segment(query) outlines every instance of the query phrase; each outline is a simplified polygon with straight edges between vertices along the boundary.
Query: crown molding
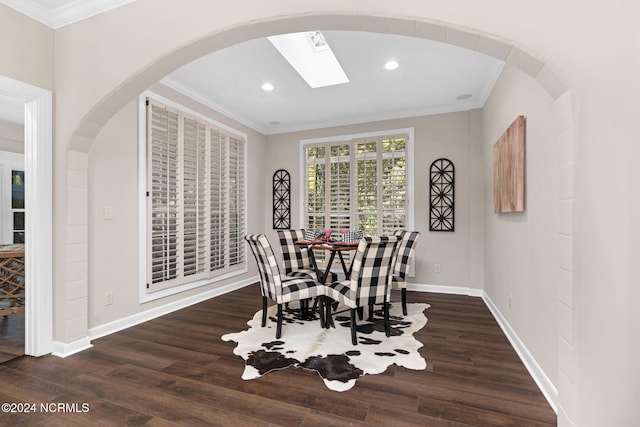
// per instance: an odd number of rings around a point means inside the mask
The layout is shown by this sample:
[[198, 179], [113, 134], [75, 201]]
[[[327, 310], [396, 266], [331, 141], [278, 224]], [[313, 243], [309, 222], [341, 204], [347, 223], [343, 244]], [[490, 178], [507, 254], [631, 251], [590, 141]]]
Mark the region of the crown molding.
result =
[[189, 88], [171, 76], [168, 76], [159, 81], [159, 83], [205, 106], [214, 110], [239, 123], [265, 135], [269, 134], [269, 130], [249, 119], [241, 115], [237, 114], [214, 102], [210, 99], [202, 96], [195, 91]]
[[36, 0], [0, 0], [0, 2], [13, 9], [37, 21], [54, 29], [57, 29], [65, 26], [111, 10], [132, 2], [136, 0], [76, 0], [56, 9], [50, 10], [43, 7]]

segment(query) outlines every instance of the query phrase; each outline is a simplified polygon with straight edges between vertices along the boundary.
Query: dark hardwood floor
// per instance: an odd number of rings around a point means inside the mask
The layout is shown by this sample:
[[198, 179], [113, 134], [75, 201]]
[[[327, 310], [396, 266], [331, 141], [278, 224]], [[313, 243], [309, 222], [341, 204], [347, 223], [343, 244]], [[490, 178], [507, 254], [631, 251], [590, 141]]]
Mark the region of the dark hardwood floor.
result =
[[[236, 425], [334, 426], [353, 425], [404, 426], [547, 426], [556, 424], [556, 417], [481, 299], [463, 296], [408, 292], [409, 302], [427, 302], [432, 306], [427, 312], [428, 324], [415, 335], [425, 344], [420, 351], [429, 366], [423, 371], [414, 371], [392, 365], [385, 373], [362, 377], [351, 390], [340, 393], [328, 390], [314, 372], [291, 368], [246, 381], [241, 379], [245, 361], [232, 353], [236, 343], [221, 341], [221, 335], [246, 329], [246, 321], [262, 306], [258, 285], [253, 285], [94, 341], [91, 349], [63, 359], [54, 356], [18, 358], [0, 365], [0, 402], [36, 403], [36, 413], [0, 413], [0, 425], [38, 426], [113, 425], [179, 426]], [[39, 404], [49, 409], [48, 414]]]
[[8, 316], [0, 316], [0, 363], [2, 363], [22, 355], [24, 355], [25, 319], [24, 314], [12, 314]]

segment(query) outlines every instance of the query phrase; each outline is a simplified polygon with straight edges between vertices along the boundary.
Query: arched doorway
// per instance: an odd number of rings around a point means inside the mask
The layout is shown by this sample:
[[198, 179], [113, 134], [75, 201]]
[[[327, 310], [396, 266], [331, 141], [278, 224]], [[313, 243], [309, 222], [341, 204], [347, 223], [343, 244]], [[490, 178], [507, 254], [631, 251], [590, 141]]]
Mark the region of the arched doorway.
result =
[[[143, 70], [133, 75], [96, 104], [77, 127], [69, 145], [69, 151], [87, 152], [93, 139], [116, 111], [163, 76], [192, 60], [218, 49], [251, 39], [271, 35], [276, 27], [278, 32], [293, 32], [305, 28], [319, 28], [323, 30], [367, 30], [440, 41], [463, 47], [503, 60], [536, 80], [555, 102], [559, 126], [557, 136], [558, 140], [574, 139], [574, 134], [568, 130], [574, 125], [571, 94], [568, 86], [549, 63], [512, 43], [484, 33], [424, 20], [361, 15], [311, 14], [301, 16], [281, 17], [274, 20], [255, 21], [226, 30], [204, 36], [197, 41], [182, 47], [179, 52], [172, 52], [151, 63]], [[573, 207], [565, 203], [560, 208], [564, 215], [573, 216]], [[563, 176], [573, 177], [573, 165], [563, 169]], [[557, 265], [567, 271], [565, 266]]]

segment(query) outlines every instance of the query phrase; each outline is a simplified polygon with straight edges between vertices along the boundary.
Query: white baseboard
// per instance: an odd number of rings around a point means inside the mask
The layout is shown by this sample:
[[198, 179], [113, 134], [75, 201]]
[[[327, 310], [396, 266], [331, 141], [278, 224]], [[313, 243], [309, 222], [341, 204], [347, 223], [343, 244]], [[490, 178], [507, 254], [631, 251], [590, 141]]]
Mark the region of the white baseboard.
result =
[[176, 311], [212, 298], [244, 287], [259, 281], [259, 277], [255, 276], [250, 278], [202, 293], [176, 301], [111, 322], [89, 329], [89, 338], [96, 339], [114, 333], [167, 314]]
[[92, 347], [91, 340], [90, 336], [86, 336], [79, 340], [69, 343], [54, 341], [53, 346], [53, 350], [52, 354], [57, 357], [64, 358]]
[[482, 293], [482, 298], [507, 337], [518, 355], [550, 405], [557, 415], [558, 395], [557, 389], [553, 384], [532, 355], [511, 327], [505, 318], [491, 299], [483, 290]]
[[482, 289], [477, 289], [466, 287], [451, 286], [439, 285], [425, 284], [407, 283], [407, 290], [410, 291], [426, 292], [439, 293], [471, 296], [478, 297], [482, 297], [483, 293]]

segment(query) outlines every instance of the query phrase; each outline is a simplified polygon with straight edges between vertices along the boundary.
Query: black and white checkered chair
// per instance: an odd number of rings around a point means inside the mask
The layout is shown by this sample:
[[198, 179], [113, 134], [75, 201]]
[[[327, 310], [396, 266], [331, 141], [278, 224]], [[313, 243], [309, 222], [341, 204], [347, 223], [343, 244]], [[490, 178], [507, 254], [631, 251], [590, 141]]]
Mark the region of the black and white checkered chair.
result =
[[[315, 271], [311, 257], [309, 253], [310, 249], [294, 244], [300, 240], [304, 240], [305, 230], [277, 230], [281, 248], [281, 252], [286, 275], [293, 277], [309, 277], [321, 280], [320, 273]], [[337, 280], [337, 274], [333, 272], [329, 272], [325, 281], [332, 282]]]
[[[283, 314], [283, 305], [293, 301], [301, 301], [301, 312], [308, 307], [308, 300], [314, 297], [322, 297], [325, 293], [325, 286], [310, 277], [296, 277], [281, 276], [277, 261], [272, 248], [265, 234], [252, 234], [245, 237], [253, 253], [257, 263], [260, 275], [261, 289], [263, 298], [262, 321], [263, 328], [266, 324], [268, 298], [274, 300], [278, 306], [276, 338], [281, 338]], [[321, 307], [321, 326], [324, 327], [324, 320]]]
[[[388, 289], [391, 284], [392, 274], [396, 260], [396, 251], [400, 238], [395, 236], [387, 237], [365, 237], [360, 240], [353, 262], [350, 280], [337, 281], [327, 285], [325, 295], [333, 300], [346, 306], [350, 311], [352, 345], [357, 345], [356, 326], [356, 312], [359, 308], [371, 306], [375, 304], [383, 304], [385, 329], [386, 335], [390, 336], [389, 308]], [[331, 305], [326, 300], [326, 309], [327, 313], [325, 325], [330, 325]]]
[[407, 315], [407, 304], [406, 300], [407, 284], [407, 279], [409, 274], [410, 266], [415, 253], [415, 248], [420, 235], [420, 233], [416, 231], [398, 231], [394, 234], [402, 239], [400, 242], [397, 252], [397, 258], [392, 279], [392, 288], [401, 290], [402, 296], [402, 305], [403, 315]]

